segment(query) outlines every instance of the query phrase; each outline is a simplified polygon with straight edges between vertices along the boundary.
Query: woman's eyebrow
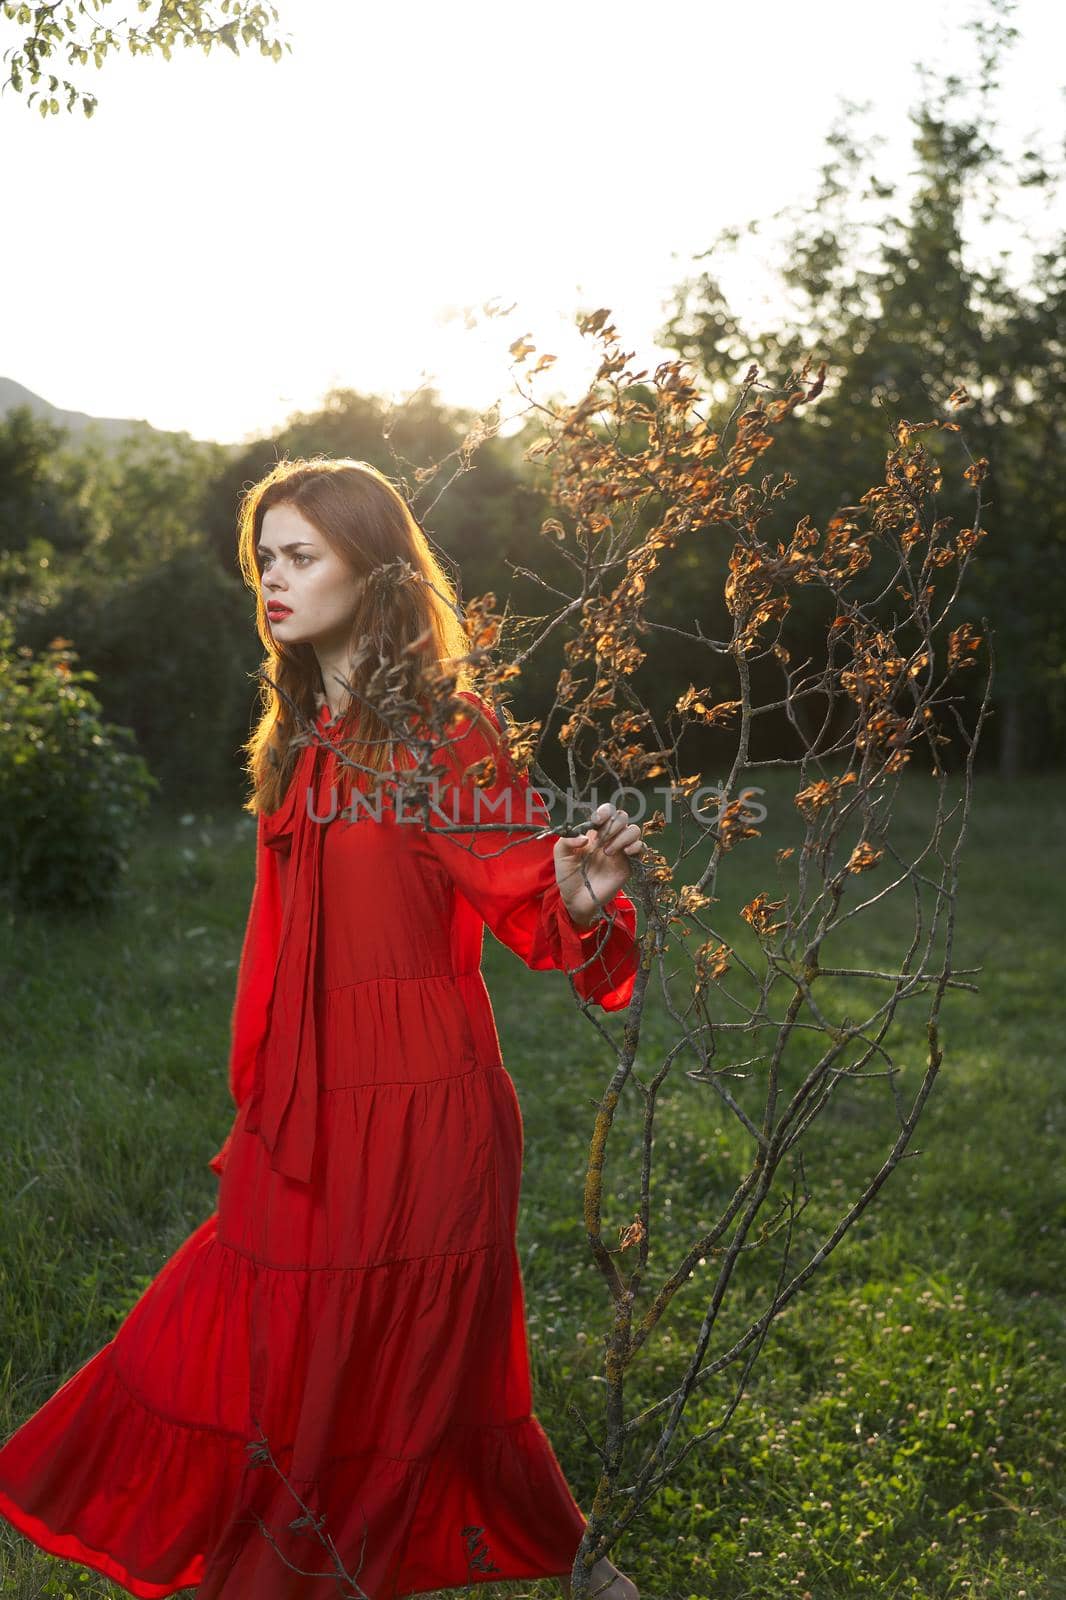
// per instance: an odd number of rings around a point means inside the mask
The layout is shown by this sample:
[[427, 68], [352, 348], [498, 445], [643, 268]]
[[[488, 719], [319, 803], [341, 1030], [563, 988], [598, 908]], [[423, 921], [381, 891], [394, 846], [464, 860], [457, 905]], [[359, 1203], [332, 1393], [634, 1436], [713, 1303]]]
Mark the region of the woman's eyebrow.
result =
[[[311, 541], [295, 541], [280, 547], [284, 553], [290, 553], [304, 545], [310, 546]], [[260, 543], [257, 547], [257, 554], [268, 554], [272, 553], [270, 547]]]

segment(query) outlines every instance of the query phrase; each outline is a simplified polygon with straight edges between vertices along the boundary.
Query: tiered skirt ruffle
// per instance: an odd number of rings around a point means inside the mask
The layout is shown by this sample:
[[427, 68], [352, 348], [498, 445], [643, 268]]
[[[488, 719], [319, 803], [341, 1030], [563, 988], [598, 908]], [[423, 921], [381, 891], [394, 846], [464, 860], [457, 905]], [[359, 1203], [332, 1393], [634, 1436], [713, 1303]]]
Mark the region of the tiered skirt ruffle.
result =
[[[196, 1585], [198, 1600], [328, 1600], [347, 1593], [379, 1600], [491, 1580], [568, 1572], [585, 1523], [531, 1407], [523, 1289], [513, 1235], [522, 1155], [521, 1123], [512, 1082], [502, 1067], [461, 1066], [452, 1075], [417, 1082], [328, 1085], [319, 1094], [322, 1153], [310, 1186], [271, 1171], [268, 1151], [238, 1113], [222, 1177], [219, 1205], [166, 1262], [116, 1333], [0, 1450], [0, 1512], [46, 1550], [93, 1567], [148, 1600]], [[344, 1587], [326, 1539], [356, 1587]]]

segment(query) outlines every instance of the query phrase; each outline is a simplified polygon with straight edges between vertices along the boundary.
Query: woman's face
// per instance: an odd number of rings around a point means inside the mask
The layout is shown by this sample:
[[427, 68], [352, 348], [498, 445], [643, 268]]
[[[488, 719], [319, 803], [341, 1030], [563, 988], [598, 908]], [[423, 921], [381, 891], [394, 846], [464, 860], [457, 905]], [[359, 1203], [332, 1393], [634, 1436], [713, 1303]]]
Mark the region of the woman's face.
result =
[[280, 644], [310, 643], [320, 651], [343, 647], [349, 636], [352, 618], [363, 580], [355, 574], [312, 523], [294, 505], [283, 503], [272, 506], [264, 514], [258, 550], [261, 572], [261, 588], [271, 633]]

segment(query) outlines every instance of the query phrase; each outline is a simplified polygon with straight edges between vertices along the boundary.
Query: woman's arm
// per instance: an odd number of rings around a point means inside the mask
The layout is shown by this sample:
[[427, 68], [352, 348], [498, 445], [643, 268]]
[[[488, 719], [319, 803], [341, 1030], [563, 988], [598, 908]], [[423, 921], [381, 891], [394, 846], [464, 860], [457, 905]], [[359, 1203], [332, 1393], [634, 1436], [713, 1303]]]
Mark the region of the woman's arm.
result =
[[[602, 919], [582, 930], [569, 915], [559, 889], [555, 863], [556, 833], [533, 837], [537, 828], [550, 828], [550, 814], [542, 799], [510, 761], [496, 716], [479, 696], [463, 695], [486, 719], [481, 726], [475, 716], [462, 719], [447, 747], [433, 757], [440, 780], [425, 835], [433, 854], [496, 937], [534, 970], [556, 968], [568, 972], [580, 997], [607, 1010], [624, 1009], [630, 1002], [639, 956], [634, 905], [620, 889], [606, 902]], [[487, 756], [496, 764], [494, 780], [481, 788], [464, 771]], [[437, 831], [455, 822], [462, 824], [460, 833]], [[475, 831], [476, 823], [495, 825]]]

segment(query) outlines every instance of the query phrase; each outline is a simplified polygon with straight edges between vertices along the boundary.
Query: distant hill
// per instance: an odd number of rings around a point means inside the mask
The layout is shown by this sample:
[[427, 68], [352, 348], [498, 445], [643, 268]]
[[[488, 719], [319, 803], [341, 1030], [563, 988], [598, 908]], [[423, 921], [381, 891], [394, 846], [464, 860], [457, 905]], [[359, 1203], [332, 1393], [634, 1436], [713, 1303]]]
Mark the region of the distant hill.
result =
[[43, 418], [76, 434], [92, 429], [105, 439], [117, 440], [130, 434], [157, 432], [145, 420], [98, 418], [81, 412], [62, 410], [13, 380], [0, 376], [0, 417], [18, 406], [28, 406], [35, 416]]

